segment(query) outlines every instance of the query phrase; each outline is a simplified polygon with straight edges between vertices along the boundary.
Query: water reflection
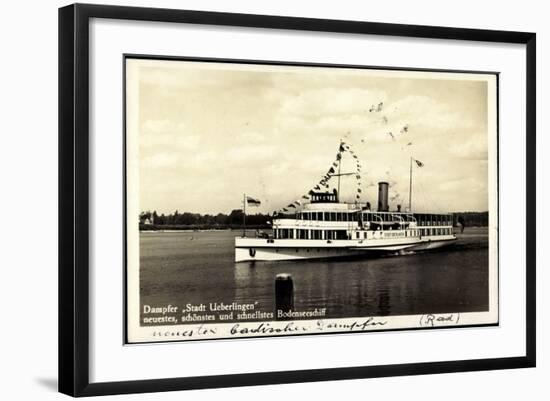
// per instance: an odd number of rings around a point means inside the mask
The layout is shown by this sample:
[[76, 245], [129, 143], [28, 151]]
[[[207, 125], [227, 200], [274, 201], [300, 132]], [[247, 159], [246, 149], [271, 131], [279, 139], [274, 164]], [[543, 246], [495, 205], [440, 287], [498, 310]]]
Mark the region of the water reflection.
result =
[[312, 310], [316, 308], [327, 308], [327, 317], [385, 316], [392, 315], [477, 311], [488, 310], [488, 254], [486, 246], [466, 247], [448, 251], [413, 255], [341, 261], [325, 260], [233, 263], [233, 232], [193, 232], [193, 242], [188, 239], [189, 233], [166, 233], [141, 235], [141, 264], [140, 279], [142, 303], [174, 304], [220, 302], [257, 303], [257, 309], [264, 311], [273, 311], [275, 299], [274, 285], [276, 274], [289, 273], [293, 277], [295, 292], [295, 310]]

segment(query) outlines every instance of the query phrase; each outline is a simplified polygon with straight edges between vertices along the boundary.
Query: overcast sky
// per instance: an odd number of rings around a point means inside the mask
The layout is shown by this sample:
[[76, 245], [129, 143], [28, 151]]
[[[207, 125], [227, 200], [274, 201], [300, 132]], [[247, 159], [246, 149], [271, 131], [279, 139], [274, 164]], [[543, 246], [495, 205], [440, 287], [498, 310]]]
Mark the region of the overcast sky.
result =
[[[476, 75], [469, 79], [450, 79], [448, 75], [323, 68], [277, 67], [171, 61], [132, 61], [139, 64], [139, 152], [140, 210], [156, 210], [159, 214], [172, 212], [227, 213], [241, 206], [243, 193], [261, 199], [262, 206], [250, 212], [272, 212], [298, 199], [315, 186], [334, 162], [341, 138], [350, 144], [361, 162], [362, 200], [377, 204], [377, 181], [390, 181], [391, 206], [408, 203], [410, 155], [425, 164], [422, 168], [414, 167], [413, 210], [424, 212], [465, 211], [483, 211], [488, 209], [488, 83]], [[342, 199], [352, 202], [355, 198], [357, 185], [355, 177], [342, 178]], [[343, 156], [342, 172], [355, 171], [355, 160], [348, 153]], [[380, 111], [369, 111], [379, 103], [384, 103]], [[333, 177], [330, 190], [337, 183]]]

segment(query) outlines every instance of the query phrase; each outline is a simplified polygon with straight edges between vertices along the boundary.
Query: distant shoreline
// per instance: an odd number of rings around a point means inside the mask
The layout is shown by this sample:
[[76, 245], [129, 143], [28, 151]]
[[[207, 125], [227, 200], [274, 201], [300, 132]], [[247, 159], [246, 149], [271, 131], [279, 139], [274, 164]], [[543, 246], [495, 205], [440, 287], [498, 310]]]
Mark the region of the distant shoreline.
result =
[[[139, 224], [139, 231], [185, 231], [189, 232], [198, 231], [216, 231], [237, 230], [241, 230], [243, 229], [242, 225], [157, 225], [153, 225]], [[262, 230], [271, 229], [271, 225], [247, 225], [246, 228], [248, 230]]]
[[[146, 225], [140, 224], [139, 229], [140, 232], [186, 232], [209, 231], [242, 231], [243, 229], [242, 225], [219, 226], [197, 225]], [[250, 226], [246, 225], [246, 230], [271, 230], [271, 225], [258, 225]], [[470, 228], [485, 228], [489, 226], [485, 225], [472, 225], [470, 226], [466, 226], [466, 231]], [[458, 226], [454, 225], [455, 230]]]

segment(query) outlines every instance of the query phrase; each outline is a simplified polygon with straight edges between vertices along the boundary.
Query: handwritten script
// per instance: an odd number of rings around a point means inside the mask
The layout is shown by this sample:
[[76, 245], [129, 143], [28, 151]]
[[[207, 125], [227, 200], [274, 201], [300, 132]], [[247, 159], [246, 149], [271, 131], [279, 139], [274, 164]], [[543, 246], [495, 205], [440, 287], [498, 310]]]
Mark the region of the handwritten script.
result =
[[454, 314], [426, 314], [421, 316], [418, 324], [422, 327], [431, 327], [442, 326], [457, 325], [460, 320], [460, 313]]

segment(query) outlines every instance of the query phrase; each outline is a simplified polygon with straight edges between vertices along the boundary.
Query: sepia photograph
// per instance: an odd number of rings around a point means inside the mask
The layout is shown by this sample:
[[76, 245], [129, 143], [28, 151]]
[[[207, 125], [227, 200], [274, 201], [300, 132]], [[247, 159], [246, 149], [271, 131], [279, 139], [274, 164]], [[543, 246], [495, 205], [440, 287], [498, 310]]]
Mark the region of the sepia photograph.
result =
[[125, 55], [124, 66], [125, 103], [126, 343], [135, 343], [371, 332], [411, 329], [441, 329], [498, 324], [498, 74], [490, 72], [419, 70], [363, 66], [295, 64], [258, 61], [176, 58]]

